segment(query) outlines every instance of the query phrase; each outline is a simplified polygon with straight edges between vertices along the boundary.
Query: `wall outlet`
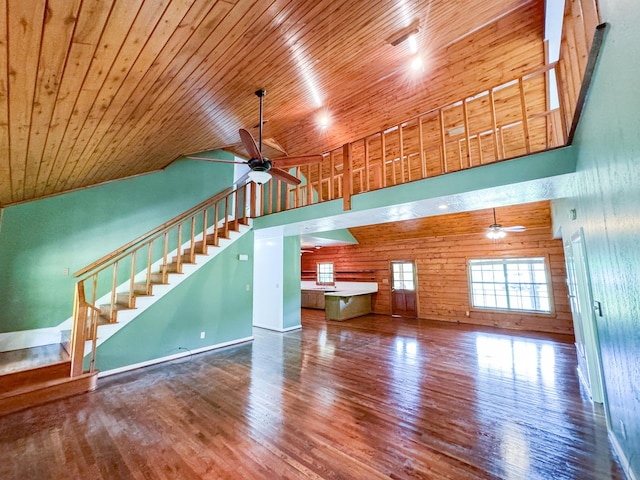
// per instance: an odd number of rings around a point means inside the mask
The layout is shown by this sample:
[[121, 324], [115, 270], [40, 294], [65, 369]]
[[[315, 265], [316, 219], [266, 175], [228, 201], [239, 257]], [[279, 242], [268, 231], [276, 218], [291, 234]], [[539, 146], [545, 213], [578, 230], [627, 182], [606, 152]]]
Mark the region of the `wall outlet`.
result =
[[201, 331], [200, 334], [200, 339], [204, 339], [205, 337], [205, 331]]
[[69, 267], [65, 267], [63, 270], [63, 275], [65, 276], [69, 276], [70, 272], [70, 271]]
[[466, 314], [466, 317], [470, 317], [470, 312], [468, 309], [465, 314]]
[[250, 290], [250, 284], [246, 284], [246, 291], [249, 292]]

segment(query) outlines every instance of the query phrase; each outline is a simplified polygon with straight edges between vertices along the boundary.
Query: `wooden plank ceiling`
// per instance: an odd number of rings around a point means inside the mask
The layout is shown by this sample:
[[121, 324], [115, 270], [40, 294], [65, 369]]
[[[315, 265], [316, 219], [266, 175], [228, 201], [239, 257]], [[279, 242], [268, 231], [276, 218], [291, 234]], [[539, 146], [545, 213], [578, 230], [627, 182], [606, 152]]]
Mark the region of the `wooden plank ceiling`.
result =
[[[277, 0], [0, 0], [0, 111], [0, 205], [6, 205], [160, 169], [180, 156], [238, 142], [238, 128], [256, 125], [259, 113], [255, 89], [267, 88], [265, 135], [274, 137], [292, 154], [319, 153], [402, 120], [442, 99], [475, 93], [476, 84], [446, 81], [461, 72], [447, 71], [448, 55], [468, 51], [465, 64], [479, 84], [499, 75], [510, 78], [541, 61], [543, 12], [542, 0], [321, 0], [315, 1]], [[406, 42], [394, 48], [387, 41], [414, 21], [419, 25], [418, 44], [426, 63], [419, 81], [408, 80], [409, 51]], [[468, 42], [469, 34], [483, 30], [482, 49], [503, 45], [493, 57], [502, 64], [478, 65], [478, 43]], [[534, 54], [509, 51], [504, 35], [517, 36], [537, 45]], [[315, 121], [324, 111], [332, 118], [332, 126], [322, 134]], [[505, 67], [505, 54], [516, 59]]]
[[[410, 220], [390, 222], [381, 224], [349, 228], [349, 230], [360, 244], [367, 245], [429, 237], [440, 237], [466, 235], [484, 235], [493, 222], [493, 209], [483, 209], [474, 211], [453, 213]], [[549, 201], [531, 203], [495, 208], [497, 222], [505, 227], [516, 226], [526, 226], [526, 233], [509, 232], [507, 241], [520, 238], [527, 238], [535, 231], [543, 231], [551, 237], [551, 217]]]

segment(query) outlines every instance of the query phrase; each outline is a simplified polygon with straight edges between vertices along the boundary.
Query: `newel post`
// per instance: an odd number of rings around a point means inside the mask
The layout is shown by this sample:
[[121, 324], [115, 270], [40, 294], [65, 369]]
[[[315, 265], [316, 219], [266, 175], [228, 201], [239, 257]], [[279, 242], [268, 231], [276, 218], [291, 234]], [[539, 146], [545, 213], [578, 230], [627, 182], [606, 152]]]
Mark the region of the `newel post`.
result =
[[352, 154], [352, 145], [348, 143], [343, 146], [343, 162], [344, 166], [343, 173], [343, 209], [346, 211], [351, 210], [351, 200], [353, 180], [352, 175], [353, 175]]
[[84, 289], [84, 282], [77, 282], [75, 289], [73, 319], [73, 324], [71, 340], [71, 377], [81, 376], [83, 372], [83, 364], [85, 339], [87, 328], [87, 313], [88, 309], [86, 305]]

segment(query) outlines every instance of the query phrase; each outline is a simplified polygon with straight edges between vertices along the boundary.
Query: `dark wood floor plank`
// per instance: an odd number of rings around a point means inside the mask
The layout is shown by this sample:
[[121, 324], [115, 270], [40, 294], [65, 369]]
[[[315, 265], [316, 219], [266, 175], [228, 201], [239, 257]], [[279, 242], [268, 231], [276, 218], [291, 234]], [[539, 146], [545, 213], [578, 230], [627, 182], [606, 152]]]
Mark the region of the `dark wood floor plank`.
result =
[[570, 337], [475, 328], [468, 326], [374, 315], [343, 322], [326, 322], [321, 311], [303, 310], [303, 330], [282, 334], [255, 328], [255, 341], [99, 380], [97, 392], [44, 405], [0, 418], [0, 479], [90, 478], [95, 479], [384, 479], [624, 479], [619, 466], [611, 453], [602, 411], [585, 397], [577, 380], [574, 346]]

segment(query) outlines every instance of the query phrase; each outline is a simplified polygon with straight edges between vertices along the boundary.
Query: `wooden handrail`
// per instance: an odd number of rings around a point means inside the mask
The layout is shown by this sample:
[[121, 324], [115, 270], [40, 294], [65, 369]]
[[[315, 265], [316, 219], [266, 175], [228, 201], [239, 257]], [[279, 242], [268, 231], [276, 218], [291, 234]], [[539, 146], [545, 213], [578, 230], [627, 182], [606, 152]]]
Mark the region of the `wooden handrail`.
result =
[[73, 277], [78, 278], [94, 270], [103, 264], [109, 263], [120, 255], [125, 254], [138, 244], [144, 243], [153, 237], [164, 233], [182, 222], [208, 205], [223, 199], [230, 194], [234, 192], [235, 188], [244, 182], [248, 178], [248, 174], [242, 177], [231, 186], [179, 215], [148, 232], [109, 253], [78, 271], [74, 273]]

